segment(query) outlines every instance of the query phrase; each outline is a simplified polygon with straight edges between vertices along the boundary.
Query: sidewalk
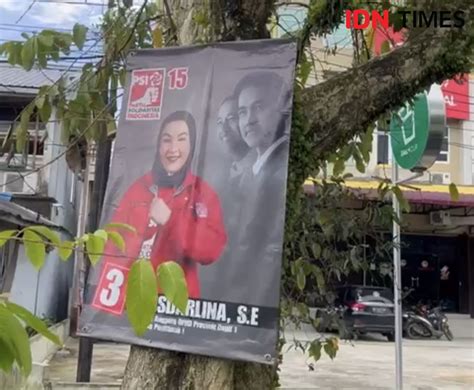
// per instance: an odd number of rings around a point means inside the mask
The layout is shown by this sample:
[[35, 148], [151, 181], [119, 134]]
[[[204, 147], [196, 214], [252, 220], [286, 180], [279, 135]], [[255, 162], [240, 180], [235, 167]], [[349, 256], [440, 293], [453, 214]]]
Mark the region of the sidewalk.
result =
[[[327, 390], [364, 389], [394, 389], [395, 355], [394, 344], [377, 335], [370, 335], [356, 342], [340, 342], [340, 351], [333, 362], [323, 353], [322, 359], [314, 365], [314, 370], [310, 370], [308, 366], [309, 360], [299, 351], [285, 349], [284, 362], [281, 368], [280, 381], [283, 389], [323, 389]], [[426, 390], [437, 389], [462, 390], [474, 389], [474, 321], [467, 316], [457, 315], [449, 315], [449, 322], [455, 338], [452, 343], [445, 339], [437, 340], [403, 340], [404, 376], [405, 389], [415, 389]], [[116, 385], [101, 388], [105, 390], [117, 388], [121, 381], [128, 356], [129, 346], [110, 343], [101, 343], [94, 346], [92, 382]], [[78, 341], [70, 338], [66, 344], [66, 351], [61, 351], [54, 357], [46, 371], [46, 379], [52, 382], [75, 382]], [[311, 340], [317, 335], [309, 331], [288, 331], [299, 340]], [[61, 386], [62, 390], [74, 388]]]

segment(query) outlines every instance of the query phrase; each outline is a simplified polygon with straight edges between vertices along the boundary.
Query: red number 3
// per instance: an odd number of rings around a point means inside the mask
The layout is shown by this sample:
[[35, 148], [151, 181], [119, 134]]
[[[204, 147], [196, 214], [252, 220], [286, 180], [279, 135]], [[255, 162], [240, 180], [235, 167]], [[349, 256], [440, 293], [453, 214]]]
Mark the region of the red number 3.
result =
[[125, 301], [125, 282], [129, 269], [125, 267], [109, 263], [105, 263], [102, 272], [92, 305], [97, 309], [119, 315], [123, 312]]
[[169, 89], [182, 89], [186, 88], [188, 81], [188, 68], [173, 68], [168, 72], [169, 82]]

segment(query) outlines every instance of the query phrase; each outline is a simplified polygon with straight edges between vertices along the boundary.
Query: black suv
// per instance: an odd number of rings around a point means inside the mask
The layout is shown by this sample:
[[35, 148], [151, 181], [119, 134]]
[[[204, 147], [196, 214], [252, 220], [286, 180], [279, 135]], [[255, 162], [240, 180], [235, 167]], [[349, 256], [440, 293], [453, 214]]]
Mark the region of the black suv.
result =
[[341, 338], [352, 338], [368, 332], [382, 333], [390, 341], [394, 341], [394, 311], [393, 294], [391, 289], [383, 287], [351, 285], [337, 288], [337, 297], [333, 306], [322, 310], [318, 310], [317, 318], [320, 318], [319, 327], [319, 331], [339, 330]]

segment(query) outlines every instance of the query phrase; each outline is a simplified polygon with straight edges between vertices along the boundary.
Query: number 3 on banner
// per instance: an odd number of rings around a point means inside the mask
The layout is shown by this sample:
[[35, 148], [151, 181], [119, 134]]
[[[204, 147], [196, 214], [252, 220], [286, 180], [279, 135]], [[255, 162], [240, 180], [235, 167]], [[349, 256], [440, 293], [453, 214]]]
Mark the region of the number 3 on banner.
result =
[[106, 263], [103, 268], [95, 294], [92, 306], [100, 310], [112, 313], [118, 315], [122, 314], [125, 302], [125, 283], [129, 268], [111, 263]]

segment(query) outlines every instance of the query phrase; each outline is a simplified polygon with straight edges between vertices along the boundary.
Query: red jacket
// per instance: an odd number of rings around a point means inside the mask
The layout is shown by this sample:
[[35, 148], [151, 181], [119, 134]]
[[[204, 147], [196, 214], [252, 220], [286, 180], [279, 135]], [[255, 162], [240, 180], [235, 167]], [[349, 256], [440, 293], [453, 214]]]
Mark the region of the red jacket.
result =
[[[110, 222], [119, 222], [128, 224], [136, 228], [137, 234], [121, 231], [126, 244], [125, 248], [127, 259], [104, 255], [104, 260], [110, 262], [129, 265], [139, 257], [143, 241], [152, 238], [156, 232], [156, 236], [151, 253], [151, 260], [155, 269], [160, 263], [171, 260], [178, 262], [184, 270], [190, 298], [200, 298], [200, 293], [198, 270], [198, 264], [206, 265], [217, 261], [222, 253], [227, 241], [220, 202], [217, 194], [206, 182], [190, 173], [188, 173], [181, 187], [176, 190], [171, 188], [159, 188], [158, 197], [162, 198], [171, 210], [171, 217], [164, 226], [149, 226], [149, 208], [154, 195], [150, 189], [153, 185], [151, 172], [134, 182], [124, 195]], [[105, 253], [120, 253], [109, 241]]]

